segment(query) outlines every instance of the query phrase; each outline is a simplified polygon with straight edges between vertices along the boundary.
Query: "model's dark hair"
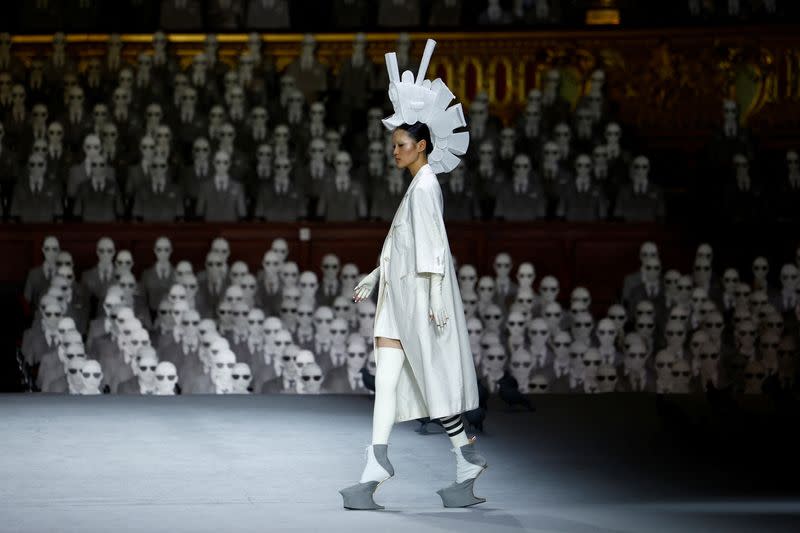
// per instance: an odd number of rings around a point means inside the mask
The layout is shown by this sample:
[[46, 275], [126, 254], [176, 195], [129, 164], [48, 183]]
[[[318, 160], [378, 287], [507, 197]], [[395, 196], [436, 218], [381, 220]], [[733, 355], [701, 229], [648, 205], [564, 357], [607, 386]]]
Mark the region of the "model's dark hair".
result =
[[429, 129], [427, 125], [419, 121], [411, 125], [404, 123], [397, 128], [405, 131], [417, 142], [424, 140], [426, 141], [426, 156], [432, 152], [433, 148], [433, 144], [431, 138]]

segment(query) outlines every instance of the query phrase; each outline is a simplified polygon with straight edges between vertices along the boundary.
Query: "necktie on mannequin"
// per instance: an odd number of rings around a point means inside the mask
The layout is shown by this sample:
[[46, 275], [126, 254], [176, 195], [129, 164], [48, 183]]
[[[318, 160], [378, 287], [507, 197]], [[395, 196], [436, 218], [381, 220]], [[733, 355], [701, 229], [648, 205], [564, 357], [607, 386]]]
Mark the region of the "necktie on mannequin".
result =
[[324, 165], [323, 161], [313, 160], [310, 167], [312, 178], [319, 179], [323, 176], [324, 172]]
[[206, 175], [208, 171], [208, 163], [206, 162], [200, 162], [196, 164], [196, 171], [197, 175], [201, 178], [205, 178]]
[[336, 287], [335, 283], [326, 283], [325, 286], [325, 292], [326, 296], [330, 296], [334, 295], [336, 291]]
[[657, 297], [658, 295], [658, 288], [657, 284], [653, 283], [648, 283], [646, 286], [646, 290], [648, 297]]
[[737, 176], [737, 183], [738, 187], [741, 191], [748, 192], [750, 189], [751, 184], [749, 176]]
[[215, 179], [215, 185], [218, 192], [222, 192], [226, 187], [226, 181], [224, 177], [217, 176]]
[[515, 183], [514, 190], [516, 194], [520, 194], [524, 193], [527, 186], [527, 182], [524, 180], [516, 180]]
[[348, 181], [346, 177], [337, 177], [336, 180], [336, 187], [338, 192], [343, 192], [347, 187]]
[[796, 294], [792, 291], [784, 291], [783, 296], [784, 310], [791, 310], [795, 308], [796, 298]]
[[351, 377], [351, 388], [352, 390], [356, 390], [362, 387], [362, 378], [360, 374], [357, 374]]

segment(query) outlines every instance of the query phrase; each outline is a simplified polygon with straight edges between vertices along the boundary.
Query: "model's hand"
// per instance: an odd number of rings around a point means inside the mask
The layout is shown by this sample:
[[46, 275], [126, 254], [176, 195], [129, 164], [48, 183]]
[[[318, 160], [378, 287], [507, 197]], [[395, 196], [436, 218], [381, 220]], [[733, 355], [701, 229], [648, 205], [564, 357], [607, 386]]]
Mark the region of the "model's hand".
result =
[[443, 300], [442, 290], [443, 276], [436, 274], [431, 274], [430, 283], [430, 296], [429, 319], [433, 321], [439, 331], [442, 331], [448, 320]]
[[379, 275], [379, 268], [377, 268], [366, 276], [358, 283], [354, 289], [353, 301], [357, 303], [367, 299], [371, 294], [378, 281]]

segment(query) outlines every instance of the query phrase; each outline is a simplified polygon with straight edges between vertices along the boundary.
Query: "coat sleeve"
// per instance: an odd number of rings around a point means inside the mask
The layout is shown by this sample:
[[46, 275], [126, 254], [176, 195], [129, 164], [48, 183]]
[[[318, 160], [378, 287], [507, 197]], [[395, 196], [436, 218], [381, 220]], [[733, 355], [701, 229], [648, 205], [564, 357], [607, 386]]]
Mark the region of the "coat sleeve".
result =
[[415, 266], [417, 274], [428, 273], [444, 275], [446, 245], [443, 218], [443, 203], [441, 189], [437, 182], [430, 186], [418, 186], [414, 188], [410, 204], [411, 218], [416, 262]]

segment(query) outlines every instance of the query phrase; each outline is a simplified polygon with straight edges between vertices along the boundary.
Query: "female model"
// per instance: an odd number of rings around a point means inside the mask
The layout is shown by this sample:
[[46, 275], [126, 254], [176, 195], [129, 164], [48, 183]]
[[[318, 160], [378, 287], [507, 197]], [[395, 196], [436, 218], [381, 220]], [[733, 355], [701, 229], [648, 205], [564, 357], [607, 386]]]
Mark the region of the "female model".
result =
[[393, 154], [398, 168], [408, 168], [413, 177], [394, 217], [380, 255], [380, 264], [354, 288], [354, 301], [359, 302], [368, 298], [376, 285], [380, 281], [374, 329], [377, 367], [376, 371], [372, 442], [367, 448], [367, 463], [358, 483], [340, 491], [346, 509], [384, 509], [373, 500], [373, 494], [379, 485], [395, 474], [387, 456], [388, 440], [394, 423], [425, 417], [438, 418], [448, 433], [456, 458], [456, 479], [453, 484], [438, 491], [445, 507], [464, 507], [484, 502], [473, 494], [473, 482], [485, 469], [488, 463], [474, 449], [474, 439], [467, 438], [461, 419], [462, 412], [478, 407], [478, 397], [476, 377], [458, 285], [443, 221], [442, 193], [436, 175], [427, 160], [433, 148], [428, 126], [421, 122], [396, 126], [392, 134]]

